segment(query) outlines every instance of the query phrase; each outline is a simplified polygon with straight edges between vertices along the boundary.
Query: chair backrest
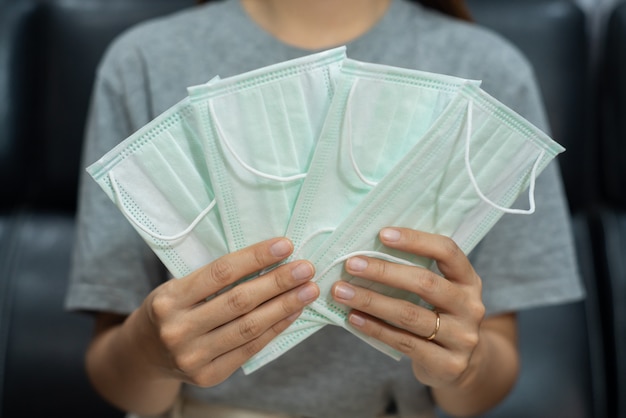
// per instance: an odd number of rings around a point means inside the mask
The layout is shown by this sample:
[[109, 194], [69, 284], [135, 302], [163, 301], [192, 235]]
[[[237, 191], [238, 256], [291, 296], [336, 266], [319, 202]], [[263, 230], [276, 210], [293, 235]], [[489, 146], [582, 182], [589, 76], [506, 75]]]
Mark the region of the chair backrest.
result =
[[23, 168], [31, 177], [34, 189], [27, 198], [33, 199], [38, 207], [73, 210], [75, 206], [79, 166], [84, 129], [84, 121], [87, 114], [95, 69], [103, 52], [113, 37], [132, 24], [142, 20], [193, 5], [193, 0], [21, 0], [6, 3], [12, 15], [8, 17], [14, 30], [11, 48], [15, 51], [11, 65], [13, 71], [12, 76], [22, 78], [10, 93], [12, 110], [8, 117], [14, 125], [8, 139], [0, 138], [20, 150]]
[[31, 67], [28, 62], [30, 57], [24, 47], [28, 42], [28, 34], [32, 28], [31, 23], [35, 8], [33, 2], [0, 2], [0, 189], [2, 193], [0, 200], [0, 212], [10, 211], [24, 194], [24, 189], [30, 182], [30, 172], [27, 168], [27, 161], [26, 154], [28, 150], [25, 141], [18, 140], [24, 136], [25, 127], [23, 120], [28, 119], [22, 113], [27, 108], [28, 86], [27, 68]]
[[615, 404], [614, 416], [626, 416], [626, 334], [626, 127], [626, 2], [622, 1], [615, 7], [610, 15], [606, 31], [603, 68], [600, 78], [601, 112], [600, 158], [599, 171], [601, 175], [602, 197], [602, 209], [594, 219], [593, 227], [594, 237], [594, 246], [597, 250], [599, 289], [603, 297], [603, 313], [606, 318], [605, 325], [608, 330], [609, 362], [609, 393]]
[[603, 102], [601, 124], [602, 131], [600, 159], [602, 163], [600, 168], [603, 197], [608, 204], [626, 209], [626, 2], [621, 2], [611, 13], [607, 27], [604, 55], [604, 71], [601, 78], [601, 91], [603, 95]]
[[[595, 179], [592, 151], [594, 144], [592, 140], [593, 116], [590, 100], [590, 80], [587, 45], [587, 23], [584, 13], [575, 3], [567, 0], [467, 0], [475, 21], [499, 33], [511, 41], [526, 55], [533, 66], [541, 89], [553, 137], [568, 150], [558, 158], [570, 207], [573, 212], [579, 212], [594, 203], [593, 183]], [[525, 417], [532, 416], [577, 417], [603, 416], [606, 406], [604, 391], [603, 352], [604, 348], [599, 339], [589, 342], [588, 323], [593, 327], [599, 322], [596, 302], [590, 298], [588, 301], [523, 311], [518, 314], [522, 371], [518, 384], [504, 403], [489, 413], [486, 417]], [[590, 250], [585, 244], [586, 229], [576, 228], [580, 267], [587, 286], [595, 287]]]
[[[110, 40], [133, 23], [192, 5], [194, 0], [13, 0], [0, 3], [0, 186], [3, 192], [0, 215], [0, 416], [7, 418], [26, 416], [67, 416], [112, 417], [115, 412], [94, 394], [84, 372], [84, 352], [92, 334], [92, 322], [88, 317], [63, 312], [63, 303], [74, 232], [73, 216], [84, 122], [96, 65]], [[26, 210], [14, 211], [17, 200], [28, 206]]]

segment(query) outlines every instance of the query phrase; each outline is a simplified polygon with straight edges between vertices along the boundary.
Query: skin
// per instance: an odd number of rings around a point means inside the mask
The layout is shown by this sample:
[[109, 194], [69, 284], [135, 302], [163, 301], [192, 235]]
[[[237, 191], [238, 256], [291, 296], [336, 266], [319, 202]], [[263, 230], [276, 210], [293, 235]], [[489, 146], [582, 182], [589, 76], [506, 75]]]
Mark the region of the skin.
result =
[[446, 237], [408, 229], [386, 228], [378, 235], [382, 242], [389, 247], [436, 260], [441, 276], [423, 268], [395, 264], [374, 258], [358, 257], [346, 261], [347, 273], [415, 293], [436, 308], [440, 315], [440, 327], [433, 341], [425, 340], [435, 330], [436, 314], [432, 311], [405, 301], [400, 301], [342, 281], [333, 286], [332, 293], [335, 300], [352, 308], [348, 318], [350, 324], [364, 333], [384, 342], [411, 358], [413, 373], [418, 380], [431, 388], [435, 400], [442, 409], [455, 416], [470, 416], [486, 411], [505, 397], [515, 382], [519, 367], [516, 337], [516, 320], [514, 314], [499, 315], [484, 319], [485, 309], [481, 297], [481, 280], [464, 254], [452, 240]]
[[[96, 314], [95, 334], [86, 354], [87, 373], [102, 396], [121, 409], [145, 415], [160, 414], [171, 407], [183, 383], [209, 387], [222, 382], [298, 317], [303, 308], [320, 295], [317, 286], [310, 281], [314, 274], [314, 267], [305, 260], [288, 263], [233, 288], [228, 287], [240, 279], [284, 260], [294, 249], [286, 238], [275, 238], [225, 256], [181, 279], [168, 281], [152, 291], [141, 306], [128, 317], [105, 313]], [[361, 331], [390, 345], [410, 357], [415, 378], [429, 386], [438, 405], [452, 415], [471, 416], [491, 408], [509, 392], [517, 377], [519, 365], [516, 338], [516, 319], [513, 313], [485, 318], [481, 294], [481, 280], [462, 251], [448, 238], [407, 229], [389, 228], [381, 231], [380, 238], [386, 246], [436, 260], [441, 276], [426, 270], [363, 257], [347, 260], [345, 268], [350, 274], [414, 292], [438, 308], [442, 324], [433, 342], [425, 340], [435, 329], [436, 315], [432, 311], [340, 281], [333, 288], [333, 298], [353, 309], [349, 317], [350, 323]], [[258, 25], [280, 40], [305, 49], [317, 49], [343, 44], [363, 34], [379, 20], [388, 6], [390, 0], [241, 0], [245, 10]]]
[[283, 42], [300, 48], [313, 50], [332, 47], [344, 44], [360, 36], [369, 30], [385, 13], [391, 0], [343, 0], [339, 2], [335, 0], [318, 0], [314, 1], [304, 0], [241, 0], [241, 4], [250, 17], [262, 28]]
[[[313, 276], [315, 268], [307, 261], [297, 261], [282, 265], [266, 274], [231, 288], [229, 286], [242, 278], [280, 262], [292, 253], [293, 247], [288, 239], [276, 238], [227, 255], [181, 279], [168, 281], [151, 292], [142, 305], [127, 318], [105, 314], [98, 314], [95, 336], [88, 350], [86, 361], [88, 374], [102, 396], [121, 409], [147, 415], [162, 413], [172, 405], [183, 382], [204, 387], [214, 386], [228, 377], [247, 360], [292, 323], [306, 305], [316, 299], [320, 292], [317, 286], [309, 281]], [[204, 300], [219, 293], [209, 301]]]
[[[313, 266], [305, 260], [291, 262], [233, 288], [228, 287], [240, 279], [285, 259], [294, 250], [289, 239], [276, 238], [225, 256], [182, 279], [168, 281], [154, 290], [139, 308], [127, 318], [108, 314], [98, 314], [95, 336], [87, 352], [87, 370], [97, 390], [108, 400], [122, 409], [148, 415], [161, 413], [171, 407], [183, 382], [209, 388], [223, 381], [297, 318], [303, 308], [320, 295], [317, 286], [309, 281], [315, 272]], [[410, 357], [415, 378], [429, 386], [438, 405], [453, 416], [471, 416], [491, 408], [509, 392], [516, 380], [519, 364], [516, 343], [515, 315], [511, 314], [500, 315], [485, 319], [481, 295], [481, 281], [467, 258], [450, 238], [409, 229], [387, 228], [380, 233], [380, 240], [389, 247], [436, 260], [441, 276], [422, 268], [400, 265], [373, 258], [357, 257], [347, 260], [345, 267], [350, 274], [413, 292], [438, 308], [442, 323], [433, 341], [425, 340], [435, 329], [436, 315], [430, 310], [343, 282], [337, 282], [331, 291], [335, 300], [354, 309], [349, 316], [350, 323], [363, 332], [388, 344]], [[205, 302], [205, 298], [218, 294], [214, 299]]]

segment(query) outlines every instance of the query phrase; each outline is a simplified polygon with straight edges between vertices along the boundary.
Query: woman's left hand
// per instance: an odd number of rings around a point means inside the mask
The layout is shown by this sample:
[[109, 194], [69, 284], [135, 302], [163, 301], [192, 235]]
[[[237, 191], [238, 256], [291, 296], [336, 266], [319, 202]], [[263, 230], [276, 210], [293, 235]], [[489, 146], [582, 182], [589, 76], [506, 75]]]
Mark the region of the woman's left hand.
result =
[[434, 259], [442, 276], [425, 268], [409, 266], [361, 256], [349, 259], [346, 263], [346, 271], [350, 274], [414, 293], [436, 308], [435, 312], [407, 301], [395, 299], [370, 290], [341, 281], [334, 285], [332, 293], [335, 300], [353, 309], [349, 315], [349, 321], [356, 329], [385, 343], [411, 358], [413, 371], [418, 380], [433, 388], [442, 387], [461, 386], [469, 373], [472, 355], [479, 342], [479, 332], [485, 311], [481, 295], [481, 280], [465, 255], [452, 239], [443, 236], [402, 228], [386, 228], [381, 231], [380, 238], [387, 247]]

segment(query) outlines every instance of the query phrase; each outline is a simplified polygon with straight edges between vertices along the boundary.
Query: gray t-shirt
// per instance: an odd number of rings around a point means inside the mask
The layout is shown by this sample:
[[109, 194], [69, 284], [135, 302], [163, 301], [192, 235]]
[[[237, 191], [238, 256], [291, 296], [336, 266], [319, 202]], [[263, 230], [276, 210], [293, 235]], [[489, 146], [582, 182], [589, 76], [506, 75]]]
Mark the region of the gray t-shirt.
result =
[[[258, 27], [246, 14], [237, 0], [211, 3], [139, 25], [118, 38], [110, 47], [98, 71], [84, 150], [84, 166], [94, 162], [126, 137], [184, 97], [188, 86], [203, 83], [218, 74], [225, 77], [314, 52], [283, 44]], [[427, 388], [414, 379], [409, 360], [394, 361], [338, 327], [328, 326], [277, 360], [246, 377], [240, 371], [218, 386], [207, 389], [185, 386], [186, 395], [209, 402], [316, 417], [366, 418], [378, 415], [393, 399], [403, 417], [432, 416], [434, 407]], [[530, 65], [518, 51], [500, 37], [477, 26], [446, 17], [405, 0], [394, 0], [385, 16], [370, 31], [346, 46], [349, 58], [482, 80], [484, 89], [540, 127], [547, 129], [541, 100]], [[537, 180], [536, 188], [537, 211], [531, 216], [505, 215], [469, 257], [484, 282], [484, 302], [490, 314], [579, 299], [583, 293], [576, 266], [567, 209], [556, 163], [551, 164]], [[95, 182], [84, 175], [81, 182], [77, 237], [71, 281], [66, 302], [67, 309], [129, 313], [137, 308], [149, 292], [169, 276], [160, 262]], [[514, 205], [521, 208], [528, 206], [527, 195]]]

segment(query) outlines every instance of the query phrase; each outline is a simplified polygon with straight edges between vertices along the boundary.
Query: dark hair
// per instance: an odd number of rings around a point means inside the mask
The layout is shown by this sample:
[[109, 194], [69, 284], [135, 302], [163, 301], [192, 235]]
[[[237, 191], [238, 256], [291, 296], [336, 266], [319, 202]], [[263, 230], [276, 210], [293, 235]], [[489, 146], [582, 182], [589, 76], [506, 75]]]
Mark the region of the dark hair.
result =
[[418, 2], [427, 7], [435, 9], [441, 12], [460, 19], [468, 21], [472, 21], [472, 18], [468, 8], [464, 0], [418, 0]]
[[[471, 15], [467, 6], [464, 0], [417, 0], [417, 2], [425, 6], [439, 11], [445, 14], [467, 21], [472, 21]], [[196, 0], [198, 4], [205, 3], [210, 0]]]

